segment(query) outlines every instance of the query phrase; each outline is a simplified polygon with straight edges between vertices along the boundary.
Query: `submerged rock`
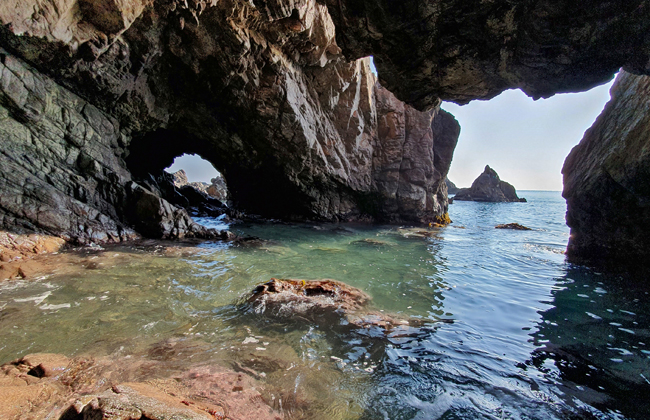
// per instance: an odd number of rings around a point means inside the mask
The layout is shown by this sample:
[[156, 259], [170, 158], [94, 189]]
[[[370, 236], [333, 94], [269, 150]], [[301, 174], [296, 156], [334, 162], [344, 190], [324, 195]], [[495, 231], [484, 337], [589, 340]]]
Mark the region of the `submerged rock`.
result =
[[504, 224], [496, 225], [495, 228], [498, 229], [503, 229], [522, 230], [532, 230], [532, 229], [517, 223], [507, 223], [509, 224]]
[[498, 175], [493, 169], [486, 165], [484, 172], [473, 182], [471, 187], [460, 189], [455, 195], [454, 200], [463, 201], [498, 202], [526, 202], [526, 198], [519, 198], [514, 187], [505, 181], [501, 181]]

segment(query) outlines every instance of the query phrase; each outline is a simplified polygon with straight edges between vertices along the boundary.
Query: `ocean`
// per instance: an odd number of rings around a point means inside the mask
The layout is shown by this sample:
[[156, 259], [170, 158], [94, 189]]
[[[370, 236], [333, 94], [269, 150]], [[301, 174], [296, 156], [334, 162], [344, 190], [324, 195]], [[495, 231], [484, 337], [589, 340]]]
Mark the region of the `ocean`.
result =
[[[243, 247], [214, 241], [189, 245], [149, 240], [141, 244], [78, 250], [67, 255], [56, 273], [31, 281], [7, 281], [0, 284], [0, 364], [29, 353], [52, 352], [70, 356], [153, 357], [162, 343], [185, 341], [193, 351], [175, 355], [166, 370], [154, 373], [163, 376], [200, 364], [246, 367], [257, 374], [265, 401], [291, 419], [643, 419], [650, 417], [650, 285], [641, 274], [608, 273], [566, 263], [564, 253], [570, 232], [563, 219], [567, 207], [559, 192], [517, 191], [528, 203], [491, 203], [457, 202], [450, 205], [451, 225], [443, 228], [349, 224], [224, 223], [221, 219], [201, 218], [198, 223], [260, 238]], [[273, 278], [335, 279], [360, 289], [372, 297], [371, 310], [410, 321], [412, 325], [387, 332], [371, 328], [352, 328], [300, 319], [278, 319], [247, 309], [241, 304], [256, 286]], [[532, 229], [525, 231], [494, 229], [497, 224], [518, 223]]]

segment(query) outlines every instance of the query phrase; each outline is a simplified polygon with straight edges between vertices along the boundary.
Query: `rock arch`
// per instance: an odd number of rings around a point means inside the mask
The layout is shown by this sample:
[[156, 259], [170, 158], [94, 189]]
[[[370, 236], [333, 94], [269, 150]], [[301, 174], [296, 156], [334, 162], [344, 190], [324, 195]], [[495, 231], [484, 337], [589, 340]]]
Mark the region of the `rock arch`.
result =
[[[131, 236], [132, 228], [153, 236], [200, 234], [180, 211], [169, 206], [148, 182], [168, 157], [147, 161], [147, 150], [169, 155], [184, 152], [199, 153], [224, 172], [241, 208], [271, 216], [340, 220], [366, 219], [423, 223], [444, 215], [447, 207], [444, 180], [458, 132], [457, 122], [437, 108], [440, 98], [463, 103], [476, 98], [487, 99], [508, 88], [520, 88], [535, 98], [560, 92], [584, 90], [611, 77], [621, 67], [640, 74], [648, 74], [650, 7], [646, 0], [581, 2], [577, 1], [469, 1], [397, 2], [386, 0], [220, 0], [158, 1], [72, 0], [64, 3], [11, 0], [0, 7], [1, 89], [3, 143], [16, 147], [1, 155], [3, 196], [0, 206], [3, 227], [37, 229], [79, 240], [118, 240]], [[381, 78], [378, 84], [365, 61], [357, 58], [373, 55]], [[147, 226], [146, 209], [166, 216]], [[173, 135], [184, 140], [176, 145], [164, 138]], [[143, 196], [155, 209], [137, 204]], [[129, 156], [149, 169], [141, 171]], [[168, 144], [159, 150], [154, 139]], [[35, 195], [34, 188], [49, 192]]]

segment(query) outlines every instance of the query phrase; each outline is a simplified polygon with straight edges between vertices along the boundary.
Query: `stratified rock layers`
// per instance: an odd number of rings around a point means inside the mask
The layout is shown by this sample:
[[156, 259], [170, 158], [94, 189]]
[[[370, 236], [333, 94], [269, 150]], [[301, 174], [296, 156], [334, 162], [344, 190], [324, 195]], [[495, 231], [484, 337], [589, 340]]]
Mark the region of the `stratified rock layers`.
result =
[[585, 134], [579, 145], [572, 150], [563, 165], [564, 187], [563, 195], [567, 201], [567, 223], [571, 228], [571, 235], [567, 252], [570, 257], [577, 260], [588, 260], [592, 262], [621, 262], [639, 264], [650, 263], [650, 77], [632, 75], [621, 71], [611, 90], [611, 99], [595, 123]]

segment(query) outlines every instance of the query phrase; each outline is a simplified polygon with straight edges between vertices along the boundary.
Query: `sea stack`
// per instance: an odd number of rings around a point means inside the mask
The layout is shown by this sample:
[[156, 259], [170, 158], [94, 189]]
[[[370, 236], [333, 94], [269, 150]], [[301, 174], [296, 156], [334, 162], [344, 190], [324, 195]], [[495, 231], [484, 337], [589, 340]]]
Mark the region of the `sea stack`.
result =
[[447, 178], [445, 178], [445, 182], [447, 186], [448, 194], [456, 194], [459, 190], [459, 188], [451, 181]]
[[526, 198], [519, 198], [513, 185], [501, 180], [498, 175], [493, 169], [486, 165], [483, 173], [475, 180], [470, 188], [462, 188], [455, 195], [454, 200], [465, 201], [496, 202], [526, 202]]

